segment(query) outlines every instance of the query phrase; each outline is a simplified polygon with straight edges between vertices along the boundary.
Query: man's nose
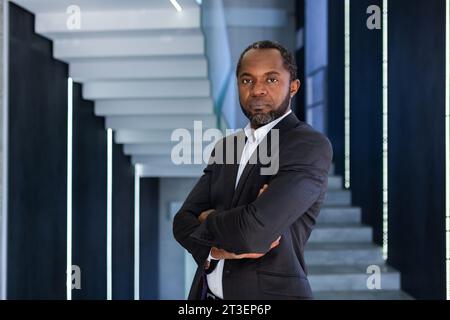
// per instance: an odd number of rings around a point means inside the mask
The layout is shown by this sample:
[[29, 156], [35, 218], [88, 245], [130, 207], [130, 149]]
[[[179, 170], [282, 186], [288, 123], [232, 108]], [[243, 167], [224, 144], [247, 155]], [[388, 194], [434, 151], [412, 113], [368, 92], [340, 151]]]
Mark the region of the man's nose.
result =
[[267, 94], [267, 92], [266, 88], [264, 84], [260, 82], [257, 82], [252, 86], [251, 91], [251, 95], [254, 96], [262, 96]]

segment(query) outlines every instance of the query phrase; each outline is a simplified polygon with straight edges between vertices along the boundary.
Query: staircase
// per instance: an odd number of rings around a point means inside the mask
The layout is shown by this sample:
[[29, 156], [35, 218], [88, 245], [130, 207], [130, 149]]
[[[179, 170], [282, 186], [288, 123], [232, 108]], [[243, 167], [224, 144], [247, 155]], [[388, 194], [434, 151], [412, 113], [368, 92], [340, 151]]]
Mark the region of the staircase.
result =
[[[201, 28], [201, 9], [195, 0], [177, 0], [184, 10], [178, 13], [168, 0], [107, 0], [81, 0], [74, 2], [70, 0], [19, 0], [13, 1], [35, 14], [35, 32], [52, 40], [54, 57], [69, 64], [69, 75], [74, 81], [82, 84], [84, 98], [95, 102], [95, 114], [105, 118], [105, 129], [113, 129], [115, 143], [122, 144], [124, 153], [130, 156], [133, 164], [140, 164], [140, 177], [197, 177], [201, 175], [202, 165], [190, 165], [176, 166], [171, 160], [171, 148], [179, 142], [171, 142], [171, 135], [174, 129], [185, 128], [193, 132], [194, 121], [202, 121], [202, 129], [215, 128], [217, 122], [211, 94], [204, 35]], [[68, 29], [67, 22], [71, 14], [66, 11], [73, 4], [79, 5], [81, 22], [79, 29]]]
[[[351, 206], [351, 191], [342, 189], [342, 177], [335, 176], [333, 165], [329, 179], [328, 190], [323, 207], [319, 215], [316, 227], [312, 233], [305, 250], [305, 258], [308, 269], [308, 275], [315, 299], [324, 300], [334, 299], [343, 300], [351, 300], [355, 299], [366, 300], [378, 299], [389, 300], [412, 299], [408, 295], [400, 290], [400, 275], [398, 271], [386, 265], [382, 255], [382, 248], [372, 243], [372, 228], [361, 224], [361, 208]], [[381, 289], [368, 289], [367, 280], [373, 273], [367, 273], [367, 267], [371, 265], [379, 266], [381, 271]]]

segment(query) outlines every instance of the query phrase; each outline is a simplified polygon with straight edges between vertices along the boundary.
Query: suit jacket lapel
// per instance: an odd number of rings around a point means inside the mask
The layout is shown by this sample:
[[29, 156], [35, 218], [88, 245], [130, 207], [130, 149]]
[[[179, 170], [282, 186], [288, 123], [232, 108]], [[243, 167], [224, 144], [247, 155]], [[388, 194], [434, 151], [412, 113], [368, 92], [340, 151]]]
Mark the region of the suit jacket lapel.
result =
[[224, 159], [224, 168], [225, 176], [224, 193], [226, 198], [224, 203], [228, 204], [232, 207], [233, 200], [236, 194], [235, 186], [239, 167], [239, 162], [242, 155], [243, 150], [243, 146], [239, 145], [238, 142], [239, 139], [244, 139], [244, 146], [246, 141], [245, 133], [243, 131], [239, 131], [233, 138], [232, 144], [233, 150], [229, 150], [226, 146], [224, 156], [226, 158], [226, 151], [233, 152], [234, 157], [232, 163], [227, 163], [226, 159]]
[[[235, 207], [242, 193], [242, 190], [250, 174], [258, 165], [259, 164], [253, 164], [247, 163], [247, 164], [244, 169], [240, 178], [237, 186], [233, 196], [232, 201], [231, 208]], [[254, 154], [257, 154], [257, 150], [255, 150]]]

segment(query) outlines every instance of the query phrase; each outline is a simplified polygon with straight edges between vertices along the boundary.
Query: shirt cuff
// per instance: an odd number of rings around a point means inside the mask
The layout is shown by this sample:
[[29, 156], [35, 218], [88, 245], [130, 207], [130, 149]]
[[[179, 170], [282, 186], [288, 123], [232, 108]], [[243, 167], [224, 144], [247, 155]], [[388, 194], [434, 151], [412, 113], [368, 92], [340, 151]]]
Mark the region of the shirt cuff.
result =
[[217, 259], [213, 257], [212, 258], [211, 251], [213, 250], [210, 250], [207, 260], [209, 261], [214, 260], [219, 260], [221, 259]]

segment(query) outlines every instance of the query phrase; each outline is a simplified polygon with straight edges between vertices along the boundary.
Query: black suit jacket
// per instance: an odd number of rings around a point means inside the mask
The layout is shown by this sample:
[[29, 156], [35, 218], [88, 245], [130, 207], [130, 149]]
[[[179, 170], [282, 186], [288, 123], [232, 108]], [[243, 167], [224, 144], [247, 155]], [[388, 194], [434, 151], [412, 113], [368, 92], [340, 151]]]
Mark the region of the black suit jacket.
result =
[[[176, 240], [192, 254], [198, 265], [188, 299], [200, 299], [204, 272], [204, 263], [212, 246], [218, 247], [237, 254], [246, 253], [268, 253], [258, 259], [225, 260], [223, 274], [223, 289], [224, 299], [311, 299], [312, 295], [304, 259], [304, 247], [314, 226], [327, 189], [328, 173], [332, 160], [332, 146], [327, 138], [304, 123], [291, 113], [273, 128], [279, 130], [279, 140], [278, 159], [275, 153], [273, 159], [279, 160], [279, 169], [275, 175], [262, 175], [260, 169], [265, 166], [257, 159], [256, 164], [247, 164], [235, 190], [235, 184], [239, 163], [229, 164], [210, 163], [174, 218], [173, 230]], [[212, 156], [218, 155], [218, 150], [230, 152], [230, 146], [236, 146], [237, 138], [240, 133], [226, 137], [216, 144]], [[216, 209], [201, 225], [198, 220], [200, 213], [209, 209]], [[269, 251], [270, 246], [281, 235], [280, 245]], [[269, 188], [258, 198], [259, 191], [265, 183]], [[266, 138], [270, 147], [273, 143], [270, 132]], [[241, 150], [236, 152], [235, 160], [240, 159]]]

